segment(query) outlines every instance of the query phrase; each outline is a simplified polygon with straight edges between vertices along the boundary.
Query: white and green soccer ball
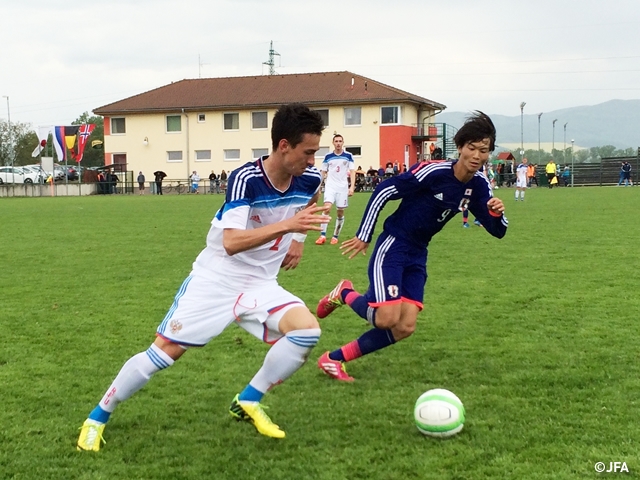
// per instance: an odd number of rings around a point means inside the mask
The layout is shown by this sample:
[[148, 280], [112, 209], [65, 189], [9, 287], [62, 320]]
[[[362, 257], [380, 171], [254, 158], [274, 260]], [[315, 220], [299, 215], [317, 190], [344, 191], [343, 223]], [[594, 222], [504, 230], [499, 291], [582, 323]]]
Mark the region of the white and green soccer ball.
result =
[[444, 438], [453, 436], [463, 429], [465, 420], [465, 409], [460, 399], [453, 393], [445, 389], [433, 389], [424, 393], [417, 399], [414, 410], [414, 415], [415, 423], [419, 431], [427, 436]]

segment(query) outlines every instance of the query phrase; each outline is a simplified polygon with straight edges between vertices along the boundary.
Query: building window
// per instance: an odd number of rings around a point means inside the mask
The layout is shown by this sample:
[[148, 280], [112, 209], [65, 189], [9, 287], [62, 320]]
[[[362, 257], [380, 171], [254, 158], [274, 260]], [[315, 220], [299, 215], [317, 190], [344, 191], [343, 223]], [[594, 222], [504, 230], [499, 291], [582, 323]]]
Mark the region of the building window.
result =
[[240, 160], [240, 149], [225, 149], [224, 152], [224, 160], [227, 161], [236, 161]]
[[206, 119], [206, 118], [205, 114], [198, 114], [198, 123], [204, 123]]
[[252, 159], [256, 159], [269, 154], [269, 149], [265, 148], [255, 148], [257, 149], [252, 149]]
[[167, 162], [182, 162], [183, 152], [181, 151], [167, 151]]
[[224, 130], [239, 130], [239, 113], [225, 113], [224, 116]]
[[111, 134], [125, 134], [126, 132], [126, 124], [125, 119], [124, 117], [121, 117], [117, 118], [111, 118]]
[[382, 106], [381, 109], [381, 124], [400, 124], [400, 108], [397, 106]]
[[318, 151], [315, 154], [315, 158], [319, 158], [324, 159], [324, 158], [330, 151], [330, 147], [320, 147]]
[[167, 115], [166, 118], [166, 131], [169, 132], [173, 133], [177, 132], [181, 132], [181, 115]]
[[319, 113], [322, 119], [323, 123], [323, 124], [326, 128], [329, 124], [329, 110], [327, 109], [321, 109], [319, 110], [314, 110], [318, 113]]
[[345, 146], [344, 149], [345, 150], [353, 156], [355, 157], [357, 156], [361, 156], [361, 146]]
[[210, 162], [211, 160], [211, 150], [196, 150], [195, 153], [195, 161], [200, 161], [205, 162], [203, 161]]
[[268, 129], [268, 116], [267, 112], [252, 112], [252, 129]]
[[344, 126], [361, 126], [361, 107], [355, 107], [353, 108], [344, 108]]

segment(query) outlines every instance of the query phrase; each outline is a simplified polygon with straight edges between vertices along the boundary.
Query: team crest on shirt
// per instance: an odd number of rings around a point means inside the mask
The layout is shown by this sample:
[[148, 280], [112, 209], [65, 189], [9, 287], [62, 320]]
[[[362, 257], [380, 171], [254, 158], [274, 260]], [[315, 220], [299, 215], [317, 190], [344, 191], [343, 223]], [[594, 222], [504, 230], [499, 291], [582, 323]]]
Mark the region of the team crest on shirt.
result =
[[389, 285], [387, 288], [389, 295], [392, 298], [397, 298], [399, 294], [399, 290], [397, 286], [398, 285]]
[[259, 215], [252, 215], [250, 218], [250, 220], [256, 223], [261, 224], [262, 224], [262, 221]]
[[443, 201], [443, 194], [441, 193], [439, 193], [433, 196], [438, 200]]
[[180, 321], [173, 319], [175, 320], [171, 320], [170, 325], [169, 323], [170, 329], [172, 334], [177, 334], [183, 327]]
[[472, 189], [465, 189], [465, 191], [464, 195], [467, 196], [471, 196], [472, 194]]

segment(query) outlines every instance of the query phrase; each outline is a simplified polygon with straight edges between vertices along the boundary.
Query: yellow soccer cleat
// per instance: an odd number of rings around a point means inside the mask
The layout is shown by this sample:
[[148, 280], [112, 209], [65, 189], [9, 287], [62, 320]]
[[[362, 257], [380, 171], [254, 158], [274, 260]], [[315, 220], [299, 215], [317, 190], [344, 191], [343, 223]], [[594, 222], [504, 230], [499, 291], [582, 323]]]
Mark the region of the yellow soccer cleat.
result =
[[82, 425], [80, 435], [77, 444], [77, 451], [99, 451], [102, 443], [106, 443], [102, 435], [105, 427], [105, 424], [98, 423], [92, 420], [87, 419]]
[[238, 399], [239, 395], [236, 395], [230, 406], [229, 411], [232, 417], [239, 421], [245, 421], [251, 423], [257, 430], [261, 434], [273, 438], [285, 438], [285, 432], [279, 428], [279, 426], [272, 422], [268, 416], [264, 411], [264, 407], [258, 402], [243, 402]]

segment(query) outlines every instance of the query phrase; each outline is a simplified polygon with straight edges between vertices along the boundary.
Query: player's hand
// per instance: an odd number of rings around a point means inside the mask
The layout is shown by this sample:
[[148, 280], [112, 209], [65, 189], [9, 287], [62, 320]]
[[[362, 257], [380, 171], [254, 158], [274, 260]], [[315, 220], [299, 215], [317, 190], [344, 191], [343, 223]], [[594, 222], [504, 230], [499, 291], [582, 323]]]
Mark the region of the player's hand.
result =
[[354, 194], [354, 188], [349, 188], [348, 192], [348, 196], [353, 196]]
[[287, 253], [281, 265], [284, 270], [295, 269], [301, 261], [302, 256], [304, 247], [304, 243], [293, 240]]
[[366, 251], [370, 243], [366, 243], [356, 237], [351, 238], [351, 239], [344, 241], [340, 247], [340, 250], [342, 250], [342, 255], [346, 255], [349, 254], [347, 258], [351, 259], [361, 252], [364, 255], [366, 255]]
[[499, 215], [503, 214], [505, 209], [503, 202], [499, 199], [495, 197], [493, 197], [487, 202], [487, 206], [489, 210], [489, 211]]
[[[326, 215], [327, 209], [324, 205], [322, 206], [311, 205], [301, 210], [288, 220], [289, 224], [288, 232], [305, 233], [310, 230], [317, 231], [321, 231], [321, 224], [328, 223], [331, 221], [331, 216]], [[317, 214], [322, 212], [322, 214]]]

